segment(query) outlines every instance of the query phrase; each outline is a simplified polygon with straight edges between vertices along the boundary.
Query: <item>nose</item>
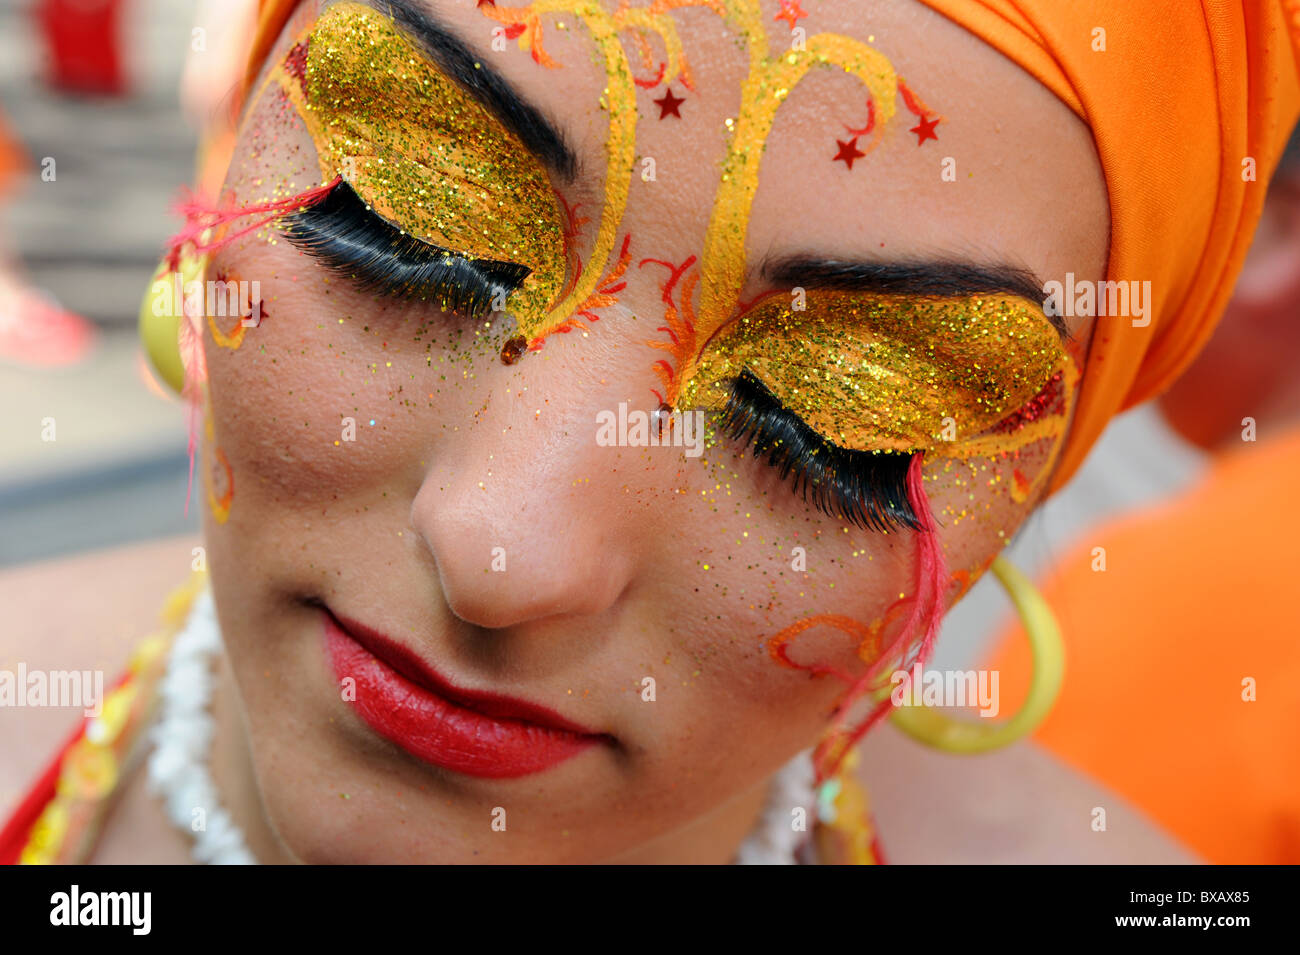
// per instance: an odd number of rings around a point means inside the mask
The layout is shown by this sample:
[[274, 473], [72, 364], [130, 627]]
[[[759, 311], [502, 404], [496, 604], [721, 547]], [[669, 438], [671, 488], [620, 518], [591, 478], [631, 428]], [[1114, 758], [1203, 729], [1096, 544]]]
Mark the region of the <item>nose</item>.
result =
[[435, 464], [427, 472], [412, 505], [411, 524], [434, 558], [449, 609], [462, 620], [482, 628], [501, 629], [557, 617], [598, 615], [613, 607], [633, 577], [636, 534], [625, 502], [610, 481], [612, 448], [599, 447], [595, 440], [595, 410], [586, 402], [576, 402], [557, 414], [553, 399], [538, 420], [531, 409], [513, 406], [494, 422], [483, 421], [443, 449], [448, 465]]

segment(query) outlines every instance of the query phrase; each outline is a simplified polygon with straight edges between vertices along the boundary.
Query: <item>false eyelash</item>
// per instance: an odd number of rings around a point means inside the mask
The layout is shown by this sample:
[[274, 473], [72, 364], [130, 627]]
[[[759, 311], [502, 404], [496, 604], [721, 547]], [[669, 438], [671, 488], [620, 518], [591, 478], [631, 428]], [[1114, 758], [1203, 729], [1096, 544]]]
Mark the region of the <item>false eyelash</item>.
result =
[[282, 233], [295, 247], [321, 260], [327, 268], [349, 278], [362, 291], [379, 293], [401, 299], [435, 299], [444, 310], [479, 317], [490, 310], [499, 288], [507, 295], [518, 289], [531, 270], [526, 266], [500, 261], [468, 258], [406, 234], [371, 210], [346, 181], [340, 181], [322, 201], [283, 219]]
[[768, 463], [778, 469], [782, 479], [791, 478], [794, 492], [828, 515], [842, 518], [864, 528], [885, 531], [901, 528], [919, 530], [922, 526], [907, 493], [907, 474], [913, 454], [848, 450], [827, 441], [790, 410], [752, 373], [745, 369], [730, 384], [730, 394], [718, 420], [722, 431], [746, 447], [752, 444], [755, 458], [765, 455]]

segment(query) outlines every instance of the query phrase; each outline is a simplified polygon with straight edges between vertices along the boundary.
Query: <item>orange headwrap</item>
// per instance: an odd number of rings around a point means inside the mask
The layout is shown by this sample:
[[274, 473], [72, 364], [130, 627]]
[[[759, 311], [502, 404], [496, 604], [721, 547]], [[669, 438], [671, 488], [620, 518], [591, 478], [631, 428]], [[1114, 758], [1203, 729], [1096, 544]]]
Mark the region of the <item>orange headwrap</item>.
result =
[[[1127, 0], [921, 0], [1008, 57], [1053, 92], [1091, 127], [1109, 191], [1111, 238], [1107, 279], [1152, 283], [1150, 324], [1135, 328], [1126, 317], [1098, 318], [1074, 421], [1051, 490], [1057, 490], [1074, 473], [1113, 415], [1154, 396], [1168, 385], [1204, 345], [1229, 298], [1253, 234], [1273, 170], [1300, 112], [1300, 0], [1177, 0], [1168, 4]], [[247, 91], [300, 0], [260, 0], [260, 16], [244, 86]], [[1246, 160], [1253, 160], [1254, 178], [1244, 175]]]

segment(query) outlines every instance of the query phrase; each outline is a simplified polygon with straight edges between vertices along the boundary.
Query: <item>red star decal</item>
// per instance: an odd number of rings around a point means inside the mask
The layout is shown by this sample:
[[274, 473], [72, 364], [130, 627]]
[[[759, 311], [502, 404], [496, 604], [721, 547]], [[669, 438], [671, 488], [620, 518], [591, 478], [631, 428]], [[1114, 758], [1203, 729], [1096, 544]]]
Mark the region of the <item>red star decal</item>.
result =
[[918, 134], [918, 142], [918, 147], [928, 139], [932, 139], [937, 141], [937, 136], [934, 130], [939, 121], [937, 118], [921, 118], [916, 126], [911, 128], [909, 131]]
[[495, 0], [477, 0], [476, 8], [481, 8], [485, 4], [495, 7]]
[[653, 101], [660, 109], [660, 114], [659, 119], [663, 119], [670, 115], [680, 118], [679, 106], [686, 101], [684, 98], [679, 98], [675, 97], [670, 87], [664, 96], [659, 99]]
[[774, 16], [774, 20], [784, 20], [788, 22], [792, 33], [799, 18], [804, 18], [809, 15], [801, 9], [799, 5], [799, 0], [780, 0], [780, 12]]
[[856, 145], [858, 137], [855, 137], [847, 141], [842, 141], [836, 140], [839, 150], [837, 154], [832, 161], [845, 161], [849, 170], [851, 170], [854, 159], [865, 157], [865, 153], [857, 149]]

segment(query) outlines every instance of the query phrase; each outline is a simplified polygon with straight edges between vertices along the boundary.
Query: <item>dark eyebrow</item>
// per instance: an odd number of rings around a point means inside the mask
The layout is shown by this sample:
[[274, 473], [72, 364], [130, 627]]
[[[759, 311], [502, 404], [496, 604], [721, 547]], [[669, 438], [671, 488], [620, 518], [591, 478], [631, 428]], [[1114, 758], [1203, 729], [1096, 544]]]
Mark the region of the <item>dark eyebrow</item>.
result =
[[1041, 284], [1028, 269], [1008, 265], [980, 266], [965, 262], [940, 261], [912, 263], [876, 263], [797, 256], [765, 262], [761, 271], [763, 277], [772, 283], [806, 288], [948, 298], [984, 294], [1010, 294], [1024, 299], [1043, 315], [1067, 342], [1071, 334], [1062, 317], [1048, 314], [1042, 310], [1046, 295]]
[[435, 64], [497, 116], [510, 132], [514, 133], [534, 155], [566, 182], [573, 182], [577, 173], [577, 158], [558, 129], [537, 109], [529, 103], [501, 76], [486, 65], [457, 37], [436, 21], [417, 0], [363, 0], [379, 11], [386, 14], [413, 36]]

